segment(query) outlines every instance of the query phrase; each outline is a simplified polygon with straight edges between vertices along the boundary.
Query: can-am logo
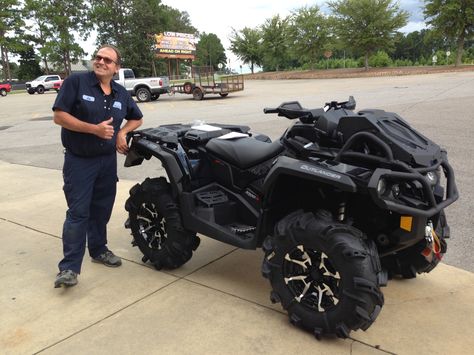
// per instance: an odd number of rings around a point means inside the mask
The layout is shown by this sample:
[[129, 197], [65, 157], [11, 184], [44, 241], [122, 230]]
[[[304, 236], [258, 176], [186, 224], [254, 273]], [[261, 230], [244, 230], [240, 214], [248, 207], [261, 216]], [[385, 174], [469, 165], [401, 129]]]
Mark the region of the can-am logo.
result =
[[257, 195], [251, 191], [249, 190], [245, 190], [245, 194], [249, 196], [251, 198], [258, 201], [259, 199]]
[[311, 172], [316, 174], [325, 176], [331, 178], [340, 180], [342, 176], [338, 174], [333, 173], [329, 171], [324, 170], [314, 167], [306, 165], [302, 165], [299, 167], [303, 170]]

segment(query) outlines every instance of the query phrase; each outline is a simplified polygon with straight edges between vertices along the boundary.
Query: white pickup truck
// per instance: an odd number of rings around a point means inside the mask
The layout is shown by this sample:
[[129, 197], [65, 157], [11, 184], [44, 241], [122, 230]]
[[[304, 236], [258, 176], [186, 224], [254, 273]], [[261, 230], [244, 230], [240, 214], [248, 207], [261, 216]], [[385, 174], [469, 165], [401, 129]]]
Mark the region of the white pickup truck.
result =
[[130, 69], [122, 68], [114, 77], [115, 81], [125, 87], [128, 92], [133, 96], [135, 96], [139, 102], [155, 101], [159, 98], [160, 94], [166, 93], [170, 90], [169, 79], [168, 77], [135, 78], [134, 72]]
[[32, 80], [34, 81], [26, 82], [25, 85], [26, 89], [29, 94], [34, 94], [36, 91], [38, 94], [42, 94], [46, 91], [51, 90], [55, 90], [58, 92], [62, 83], [62, 81], [59, 75], [44, 75]]

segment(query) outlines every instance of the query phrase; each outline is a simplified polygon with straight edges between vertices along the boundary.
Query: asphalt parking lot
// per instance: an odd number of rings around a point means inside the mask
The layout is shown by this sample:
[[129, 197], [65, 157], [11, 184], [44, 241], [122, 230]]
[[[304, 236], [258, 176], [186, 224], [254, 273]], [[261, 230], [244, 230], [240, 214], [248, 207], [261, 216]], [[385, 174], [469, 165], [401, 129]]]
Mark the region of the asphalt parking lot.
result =
[[[397, 113], [423, 134], [447, 149], [450, 162], [455, 170], [457, 183], [461, 198], [447, 210], [452, 236], [448, 243], [448, 252], [443, 260], [448, 264], [473, 272], [474, 268], [474, 239], [470, 237], [472, 232], [471, 217], [474, 213], [474, 200], [471, 175], [474, 170], [474, 147], [472, 143], [474, 114], [472, 107], [474, 100], [474, 72], [461, 72], [424, 75], [369, 78], [313, 80], [246, 81], [244, 91], [232, 94], [223, 99], [216, 95], [209, 95], [202, 101], [193, 101], [190, 96], [179, 94], [174, 96], [162, 95], [158, 101], [138, 104], [144, 113], [144, 128], [171, 123], [188, 123], [198, 120], [207, 122], [234, 123], [249, 125], [254, 132], [264, 133], [273, 138], [278, 138], [291, 123], [288, 119], [263, 114], [263, 108], [275, 106], [285, 101], [298, 100], [304, 106], [310, 108], [320, 107], [324, 102], [335, 100], [343, 101], [353, 94], [357, 102], [357, 108], [379, 108]], [[60, 142], [60, 130], [52, 121], [51, 107], [56, 96], [55, 91], [41, 95], [16, 94], [0, 98], [0, 160], [11, 163], [61, 170], [62, 162], [62, 148]], [[119, 178], [140, 181], [149, 176], [164, 174], [159, 164], [152, 161], [139, 167], [127, 168], [119, 167]]]
[[150, 161], [138, 167], [119, 169], [119, 182], [115, 207], [108, 228], [108, 245], [123, 261], [121, 268], [113, 269], [91, 262], [86, 254], [78, 285], [69, 289], [54, 289], [53, 282], [61, 254], [61, 233], [66, 207], [62, 190], [61, 168], [63, 160], [59, 129], [52, 121], [51, 107], [56, 96], [55, 92], [42, 95], [15, 94], [0, 98], [0, 332], [0, 354], [203, 354], [375, 354], [469, 354], [474, 347], [472, 332], [474, 325], [474, 269], [471, 251], [473, 247], [471, 220], [474, 202], [470, 175], [473, 170], [472, 130], [474, 93], [474, 72], [379, 78], [275, 81], [247, 81], [245, 90], [225, 98], [211, 97], [197, 103], [188, 96], [164, 96], [155, 102], [140, 104], [145, 117], [144, 128], [167, 123], [202, 121], [247, 124], [254, 130], [277, 139], [291, 122], [286, 119], [262, 114], [263, 107], [275, 106], [284, 101], [298, 100], [306, 107], [315, 108], [330, 100], [343, 100], [354, 94], [360, 108], [380, 108], [398, 113], [421, 132], [448, 150], [450, 161], [455, 170], [461, 198], [446, 210], [451, 228], [447, 257], [431, 272], [410, 280], [391, 280], [383, 290], [385, 303], [375, 323], [366, 331], [354, 331], [348, 339], [325, 339], [318, 342], [310, 332], [305, 332], [291, 325], [281, 305], [269, 302], [270, 285], [261, 275], [262, 252], [242, 250], [202, 236], [200, 245], [189, 262], [177, 269], [156, 271], [149, 263], [144, 265], [140, 251], [130, 245], [131, 237], [123, 224], [128, 215], [123, 207], [130, 188], [148, 176], [157, 176], [165, 174], [158, 161]]

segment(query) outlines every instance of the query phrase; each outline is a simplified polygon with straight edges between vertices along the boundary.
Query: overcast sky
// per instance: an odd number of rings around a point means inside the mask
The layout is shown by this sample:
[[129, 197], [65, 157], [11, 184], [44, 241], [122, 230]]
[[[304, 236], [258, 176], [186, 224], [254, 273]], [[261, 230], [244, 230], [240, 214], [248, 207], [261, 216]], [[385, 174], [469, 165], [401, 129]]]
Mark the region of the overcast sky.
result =
[[[323, 12], [329, 12], [325, 6], [326, 0], [309, 1], [305, 0], [241, 0], [229, 2], [210, 0], [162, 0], [162, 3], [182, 11], [186, 11], [189, 15], [192, 25], [201, 32], [213, 33], [218, 36], [226, 50], [226, 55], [230, 62], [230, 67], [234, 70], [240, 72], [240, 62], [228, 49], [230, 45], [229, 37], [232, 32], [232, 28], [240, 30], [246, 27], [254, 28], [263, 24], [266, 20], [278, 14], [282, 17], [289, 15], [291, 11], [306, 6], [319, 5]], [[409, 12], [410, 16], [408, 24], [401, 31], [407, 33], [422, 29], [425, 27], [422, 10], [423, 0], [400, 0], [400, 4], [401, 8]], [[95, 32], [92, 37], [85, 43], [81, 41], [85, 50], [91, 55], [95, 49]], [[243, 66], [243, 73], [250, 72], [248, 66]]]
[[[245, 27], [249, 27], [253, 28], [263, 24], [265, 20], [279, 14], [282, 18], [290, 14], [292, 10], [300, 8], [306, 5], [311, 6], [315, 4], [319, 5], [324, 12], [329, 12], [325, 6], [326, 0], [307, 1], [303, 0], [241, 0], [229, 2], [218, 2], [210, 0], [162, 0], [162, 3], [182, 11], [186, 11], [189, 15], [192, 25], [201, 32], [212, 33], [216, 34], [220, 39], [226, 51], [227, 56], [231, 62], [231, 68], [240, 71], [239, 67], [240, 63], [237, 59], [228, 49], [230, 45], [229, 37], [232, 32], [232, 28], [240, 30]], [[407, 33], [424, 28], [423, 15], [422, 10], [423, 0], [400, 0], [400, 7], [410, 13], [409, 23], [401, 30]]]

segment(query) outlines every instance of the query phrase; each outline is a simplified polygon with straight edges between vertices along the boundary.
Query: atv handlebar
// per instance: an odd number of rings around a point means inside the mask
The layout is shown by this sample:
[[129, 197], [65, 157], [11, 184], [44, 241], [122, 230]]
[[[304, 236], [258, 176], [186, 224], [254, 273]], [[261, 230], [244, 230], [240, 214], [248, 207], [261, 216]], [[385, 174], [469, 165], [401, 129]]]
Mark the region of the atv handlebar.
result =
[[276, 108], [264, 108], [264, 111], [263, 109], [264, 114], [279, 113], [278, 109]]
[[335, 110], [342, 109], [355, 110], [356, 103], [353, 97], [354, 96], [350, 96], [348, 101], [341, 102], [333, 101], [325, 104], [324, 108], [310, 109], [303, 108], [298, 101], [285, 102], [281, 104], [276, 108], [264, 108], [264, 114], [268, 114], [277, 113], [279, 117], [280, 115], [289, 119], [300, 119], [304, 123], [313, 123], [325, 112], [331, 109]]

